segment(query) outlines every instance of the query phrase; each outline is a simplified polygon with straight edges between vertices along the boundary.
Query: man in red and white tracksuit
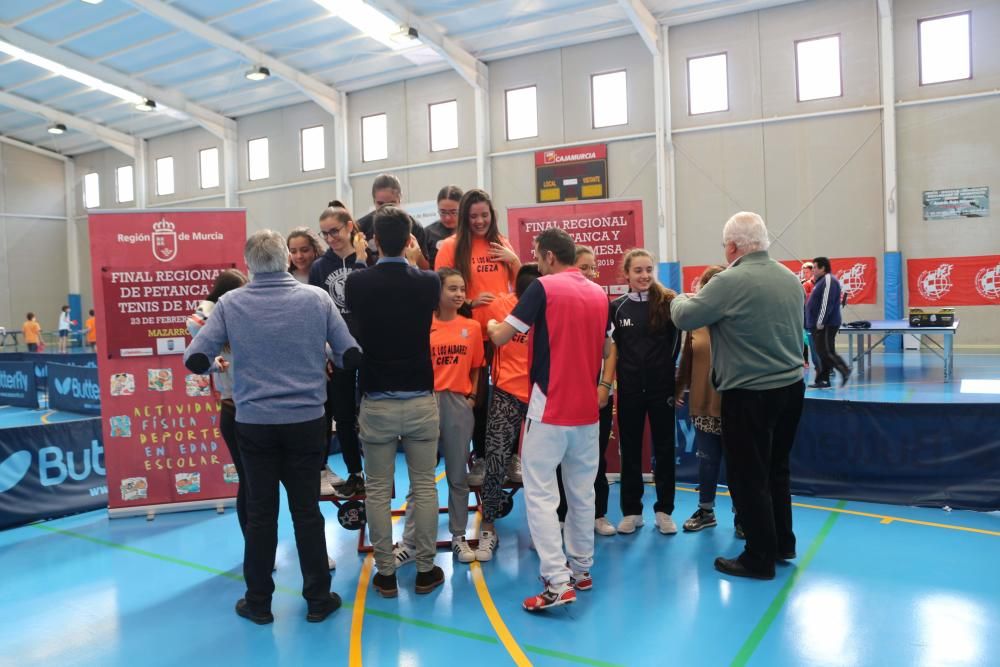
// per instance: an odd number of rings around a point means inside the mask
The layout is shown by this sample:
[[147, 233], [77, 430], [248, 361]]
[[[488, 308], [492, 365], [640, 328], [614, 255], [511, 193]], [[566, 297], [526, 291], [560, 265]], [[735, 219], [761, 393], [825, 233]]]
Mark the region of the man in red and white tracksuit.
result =
[[[488, 333], [497, 346], [507, 343], [517, 333], [528, 333], [531, 359], [529, 404], [522, 448], [523, 481], [529, 530], [541, 562], [541, 574], [546, 586], [542, 593], [525, 599], [523, 607], [531, 612], [576, 601], [576, 590], [589, 590], [592, 586], [590, 571], [593, 561], [595, 504], [594, 481], [598, 466], [599, 408], [597, 386], [609, 330], [608, 300], [604, 291], [574, 268], [575, 246], [571, 237], [563, 230], [552, 228], [544, 231], [535, 239], [535, 253], [542, 276], [527, 289], [510, 315], [502, 322], [490, 321]], [[560, 464], [568, 506], [565, 527], [565, 552], [557, 514], [559, 499], [556, 469]]]

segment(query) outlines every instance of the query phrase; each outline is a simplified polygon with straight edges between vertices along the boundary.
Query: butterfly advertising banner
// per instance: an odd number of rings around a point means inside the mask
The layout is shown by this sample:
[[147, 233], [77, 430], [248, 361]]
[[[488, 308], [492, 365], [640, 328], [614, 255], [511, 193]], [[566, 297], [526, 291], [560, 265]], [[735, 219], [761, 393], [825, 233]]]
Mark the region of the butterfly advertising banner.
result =
[[208, 294], [218, 273], [234, 267], [245, 271], [242, 255], [246, 234], [245, 210], [214, 210], [100, 212], [89, 215], [93, 288], [97, 325], [98, 374], [110, 512], [113, 516], [208, 507], [235, 495], [237, 476], [221, 436], [219, 421], [219, 402], [212, 393], [210, 377], [188, 373], [183, 364], [183, 354], [190, 340], [185, 321]]

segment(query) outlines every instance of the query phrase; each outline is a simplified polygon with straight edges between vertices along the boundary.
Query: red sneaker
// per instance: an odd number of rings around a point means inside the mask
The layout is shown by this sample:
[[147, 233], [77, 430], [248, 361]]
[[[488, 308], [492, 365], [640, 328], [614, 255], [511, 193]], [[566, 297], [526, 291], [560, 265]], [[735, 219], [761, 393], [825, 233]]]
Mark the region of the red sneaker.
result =
[[589, 571], [583, 571], [585, 572], [574, 573], [570, 579], [570, 584], [576, 591], [588, 591], [592, 589], [593, 585], [593, 581]]
[[528, 611], [533, 612], [538, 611], [552, 607], [566, 605], [576, 601], [576, 592], [572, 586], [567, 586], [561, 590], [554, 590], [546, 586], [545, 590], [539, 594], [525, 599], [523, 603], [523, 608]]

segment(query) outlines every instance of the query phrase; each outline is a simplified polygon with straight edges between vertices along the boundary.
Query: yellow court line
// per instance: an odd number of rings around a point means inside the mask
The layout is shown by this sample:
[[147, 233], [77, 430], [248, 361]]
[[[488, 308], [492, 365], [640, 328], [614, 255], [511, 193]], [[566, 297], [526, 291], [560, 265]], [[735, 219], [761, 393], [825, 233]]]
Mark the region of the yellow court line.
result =
[[[374, 561], [373, 554], [369, 554], [365, 559], [360, 573], [353, 606], [349, 650], [349, 667], [362, 667], [362, 635], [367, 593]], [[444, 478], [446, 473], [442, 472], [435, 479], [435, 484]], [[394, 524], [403, 516], [396, 516], [391, 519]], [[399, 508], [405, 510], [406, 502]]]
[[[481, 604], [497, 636], [508, 652], [517, 667], [530, 667], [532, 664], [514, 638], [505, 624], [492, 599], [479, 562], [471, 562], [470, 569], [475, 588]], [[479, 522], [481, 515], [477, 512], [474, 521], [474, 533], [478, 531]]]
[[42, 423], [48, 425], [49, 423], [48, 418], [57, 412], [55, 410], [51, 410], [46, 413], [46, 414], [42, 415], [40, 419], [41, 419]]
[[[793, 502], [792, 506], [796, 507], [840, 513], [879, 519], [881, 524], [886, 525], [896, 522], [967, 532], [996, 536], [1000, 536], [1000, 531], [996, 531], [931, 522], [852, 510]], [[697, 493], [699, 490], [676, 486], [677, 490], [693, 493]], [[730, 496], [729, 492], [721, 492], [717, 495]]]

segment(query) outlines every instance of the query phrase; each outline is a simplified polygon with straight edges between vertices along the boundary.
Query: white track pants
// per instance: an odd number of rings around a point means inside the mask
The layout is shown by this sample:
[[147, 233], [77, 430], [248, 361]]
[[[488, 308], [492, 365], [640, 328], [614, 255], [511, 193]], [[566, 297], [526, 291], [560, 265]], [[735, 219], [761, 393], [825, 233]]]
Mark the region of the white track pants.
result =
[[[528, 522], [531, 536], [541, 562], [541, 575], [552, 588], [568, 583], [571, 572], [589, 571], [593, 563], [595, 507], [594, 481], [598, 466], [598, 423], [582, 426], [556, 426], [528, 419], [522, 447], [523, 482]], [[559, 495], [555, 468], [562, 465], [562, 475], [568, 508], [565, 524], [565, 552], [557, 515]]]

